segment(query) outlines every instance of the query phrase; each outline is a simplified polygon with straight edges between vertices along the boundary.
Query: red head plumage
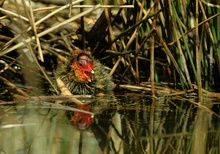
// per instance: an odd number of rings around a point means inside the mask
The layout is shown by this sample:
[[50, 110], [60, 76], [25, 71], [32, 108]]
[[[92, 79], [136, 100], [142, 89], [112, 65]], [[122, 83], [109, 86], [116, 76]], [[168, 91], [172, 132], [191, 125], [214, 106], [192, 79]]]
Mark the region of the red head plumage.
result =
[[75, 76], [75, 80], [78, 82], [91, 82], [91, 77], [94, 72], [93, 69], [93, 62], [88, 54], [87, 54], [83, 52], [82, 52], [78, 54], [76, 54], [75, 53], [74, 58], [72, 63], [70, 67], [73, 72], [74, 70]]

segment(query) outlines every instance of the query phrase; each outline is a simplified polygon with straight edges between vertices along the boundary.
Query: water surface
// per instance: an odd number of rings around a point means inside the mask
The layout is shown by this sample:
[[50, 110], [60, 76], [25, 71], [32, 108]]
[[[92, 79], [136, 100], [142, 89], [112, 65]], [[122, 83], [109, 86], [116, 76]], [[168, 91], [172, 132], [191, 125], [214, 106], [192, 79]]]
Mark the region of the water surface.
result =
[[[21, 102], [9, 105], [1, 105], [0, 119], [1, 123], [0, 130], [0, 154], [22, 154], [26, 153], [41, 154], [53, 153], [72, 154], [80, 153], [85, 154], [112, 154], [116, 153], [127, 154], [138, 154], [185, 153], [209, 153], [220, 154], [219, 143], [220, 129], [219, 106], [218, 100], [207, 99], [204, 105], [200, 106], [196, 103], [196, 97], [161, 97], [153, 98], [149, 95], [130, 92], [131, 93], [116, 94], [115, 97], [111, 96], [105, 96], [93, 98], [86, 98], [80, 99], [89, 105], [79, 108], [94, 113], [94, 115], [73, 111], [52, 105], [48, 102], [39, 101]], [[76, 108], [78, 106], [68, 103], [64, 105]]]

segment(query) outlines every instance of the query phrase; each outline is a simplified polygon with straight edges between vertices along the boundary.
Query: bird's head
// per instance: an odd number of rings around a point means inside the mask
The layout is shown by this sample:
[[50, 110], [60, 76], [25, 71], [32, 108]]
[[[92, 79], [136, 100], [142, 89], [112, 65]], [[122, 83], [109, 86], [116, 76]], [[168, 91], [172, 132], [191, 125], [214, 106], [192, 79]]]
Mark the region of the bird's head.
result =
[[75, 78], [76, 82], [83, 82], [81, 83], [91, 82], [92, 78], [92, 74], [94, 74], [93, 67], [93, 62], [90, 56], [87, 54], [83, 52], [80, 53], [75, 55], [72, 62], [70, 67], [73, 72], [74, 70]]

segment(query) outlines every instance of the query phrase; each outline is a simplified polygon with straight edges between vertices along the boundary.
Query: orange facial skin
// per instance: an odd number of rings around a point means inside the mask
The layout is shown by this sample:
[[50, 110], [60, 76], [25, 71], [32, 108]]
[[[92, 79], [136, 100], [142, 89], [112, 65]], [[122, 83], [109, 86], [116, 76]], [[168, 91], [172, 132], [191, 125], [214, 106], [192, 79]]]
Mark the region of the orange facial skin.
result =
[[79, 56], [78, 59], [74, 59], [72, 65], [70, 66], [72, 71], [75, 73], [75, 79], [77, 82], [81, 82], [85, 83], [87, 82], [91, 82], [91, 77], [94, 72], [93, 69], [93, 63], [91, 59], [86, 55], [83, 54]]

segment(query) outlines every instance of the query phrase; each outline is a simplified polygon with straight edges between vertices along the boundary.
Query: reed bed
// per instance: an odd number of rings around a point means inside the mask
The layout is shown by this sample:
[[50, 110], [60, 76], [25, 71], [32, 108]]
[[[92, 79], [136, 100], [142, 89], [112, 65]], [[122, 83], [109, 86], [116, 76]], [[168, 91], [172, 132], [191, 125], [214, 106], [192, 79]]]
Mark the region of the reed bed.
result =
[[[2, 0], [0, 10], [1, 15], [0, 20], [0, 38], [1, 74], [9, 75], [8, 70], [21, 75], [26, 85], [33, 84], [32, 78], [36, 79], [35, 86], [42, 87], [43, 83], [42, 80], [48, 82], [57, 94], [58, 92], [53, 82], [53, 72], [56, 67], [56, 59], [64, 56], [68, 56], [70, 51], [78, 48], [83, 49], [90, 50], [94, 56], [111, 69], [110, 75], [112, 75], [117, 87], [124, 87], [127, 85], [135, 85], [139, 87], [143, 87], [143, 85], [150, 85], [150, 91], [153, 97], [160, 91], [155, 84], [162, 83], [166, 85], [170, 85], [174, 88], [185, 91], [194, 91], [198, 94], [199, 102], [201, 102], [207, 92], [210, 96], [212, 91], [218, 92], [219, 88], [220, 66], [220, 8], [219, 1], [210, 1], [199, 0], [193, 1], [171, 0], [167, 1], [161, 0], [152, 1], [130, 0], [125, 2], [118, 0], [106, 2], [107, 1], [86, 1], [80, 0], [64, 2], [50, 0], [46, 1], [24, 1]], [[215, 92], [212, 96], [216, 96]], [[41, 95], [42, 93], [35, 92]]]

